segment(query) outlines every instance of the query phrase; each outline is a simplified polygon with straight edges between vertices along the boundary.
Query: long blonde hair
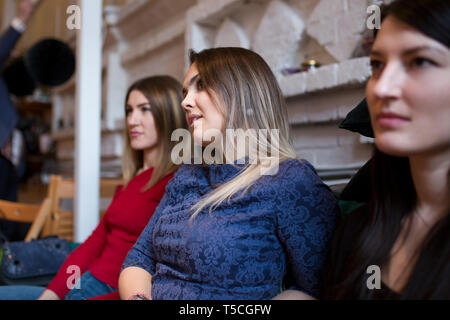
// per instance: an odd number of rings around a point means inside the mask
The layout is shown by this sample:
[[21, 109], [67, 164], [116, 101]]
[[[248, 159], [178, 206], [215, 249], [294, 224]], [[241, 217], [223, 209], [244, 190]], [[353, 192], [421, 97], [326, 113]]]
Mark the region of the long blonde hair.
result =
[[[259, 157], [257, 163], [247, 163], [236, 177], [213, 190], [193, 206], [192, 219], [205, 207], [209, 207], [210, 212], [226, 200], [232, 197], [239, 192], [246, 193], [254, 182], [260, 178], [263, 167], [270, 172], [284, 160], [297, 157], [293, 148], [290, 136], [290, 127], [288, 122], [285, 101], [276, 79], [268, 64], [255, 52], [241, 48], [228, 47], [207, 49], [197, 53], [190, 51], [190, 58], [191, 64], [195, 63], [201, 80], [207, 91], [225, 115], [225, 129], [243, 129], [249, 132], [261, 130], [278, 130], [278, 136], [249, 134], [248, 138], [262, 149], [273, 151], [270, 155]], [[232, 139], [227, 134], [227, 147]], [[257, 152], [255, 149], [248, 152]]]
[[[135, 90], [139, 91], [146, 97], [150, 104], [158, 137], [158, 143], [157, 148], [159, 148], [158, 157], [150, 180], [144, 189], [145, 190], [153, 186], [162, 178], [176, 170], [178, 166], [173, 163], [171, 159], [171, 151], [175, 144], [171, 139], [171, 135], [174, 130], [181, 128], [187, 129], [188, 127], [184, 113], [180, 105], [182, 100], [182, 86], [178, 81], [169, 76], [162, 75], [145, 78], [137, 81], [131, 85], [126, 94], [125, 105], [127, 104], [130, 93]], [[124, 131], [124, 151], [122, 159], [122, 165], [123, 177], [126, 185], [132, 179], [143, 166], [143, 151], [139, 150], [133, 150], [130, 144], [130, 140], [127, 127]]]

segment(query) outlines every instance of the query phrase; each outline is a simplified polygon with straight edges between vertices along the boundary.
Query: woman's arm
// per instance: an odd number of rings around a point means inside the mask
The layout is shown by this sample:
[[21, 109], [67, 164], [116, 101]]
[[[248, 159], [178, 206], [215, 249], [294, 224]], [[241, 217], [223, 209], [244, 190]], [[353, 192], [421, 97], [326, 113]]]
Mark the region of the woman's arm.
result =
[[120, 273], [118, 285], [119, 287], [119, 294], [122, 300], [131, 300], [138, 295], [144, 296], [147, 300], [151, 300], [151, 277], [150, 273], [143, 269], [138, 267], [127, 267]]
[[153, 249], [152, 236], [155, 225], [162, 214], [168, 200], [168, 192], [166, 192], [151, 218], [136, 242], [127, 255], [122, 265], [122, 270], [119, 277], [119, 294], [122, 299], [128, 299], [133, 295], [140, 294], [144, 295], [147, 299], [151, 299], [151, 283], [152, 279], [151, 274], [156, 273], [155, 262], [153, 259]]
[[324, 264], [330, 241], [334, 231], [339, 213], [337, 201], [330, 190], [319, 178], [310, 164], [304, 161], [292, 164], [280, 179], [279, 198], [283, 200], [278, 206], [277, 225], [277, 232], [286, 254], [289, 274], [284, 285], [288, 289], [276, 298], [296, 298], [301, 299], [314, 297], [319, 299], [322, 289]]

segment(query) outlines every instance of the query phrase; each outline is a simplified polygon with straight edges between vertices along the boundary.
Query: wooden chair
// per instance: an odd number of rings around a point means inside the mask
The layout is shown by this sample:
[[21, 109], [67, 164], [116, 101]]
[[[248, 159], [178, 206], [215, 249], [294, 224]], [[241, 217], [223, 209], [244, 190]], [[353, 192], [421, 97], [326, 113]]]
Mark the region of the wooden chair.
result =
[[47, 218], [42, 232], [42, 237], [53, 235], [63, 238], [65, 238], [69, 241], [73, 241], [73, 210], [65, 210], [61, 205], [61, 201], [64, 199], [72, 199], [73, 201], [75, 187], [72, 179], [64, 179], [60, 176], [51, 174], [49, 186], [48, 196], [51, 200], [51, 205], [50, 214]]
[[50, 199], [46, 198], [41, 205], [19, 203], [0, 200], [0, 218], [5, 219], [12, 221], [18, 222], [31, 223], [31, 226], [25, 238], [25, 241], [30, 241], [37, 238], [44, 225], [47, 218], [50, 213], [51, 205]]
[[[73, 242], [73, 230], [74, 226], [73, 217], [73, 203], [75, 187], [73, 179], [64, 179], [60, 176], [56, 175], [51, 175], [47, 195], [41, 205], [37, 205], [18, 203], [0, 200], [0, 218], [20, 222], [32, 223], [24, 241], [30, 241], [39, 237], [44, 237], [52, 235], [67, 239], [68, 241]], [[119, 179], [101, 179], [100, 184], [100, 197], [105, 198], [112, 199], [117, 188], [123, 181]], [[104, 214], [106, 210], [100, 210], [100, 219]], [[69, 200], [66, 205], [62, 205], [65, 200]]]
[[[47, 218], [42, 232], [42, 236], [53, 235], [66, 239], [71, 242], [73, 242], [74, 221], [73, 210], [73, 202], [75, 191], [74, 179], [64, 179], [60, 176], [52, 175], [50, 178], [49, 194], [51, 199], [51, 213]], [[118, 185], [122, 184], [122, 180], [118, 179], [101, 179], [100, 184], [100, 198], [112, 198]], [[100, 219], [106, 211], [104, 210], [100, 210]], [[63, 202], [66, 199], [65, 206]]]
[[[100, 181], [100, 198], [103, 199], [108, 199], [108, 204], [109, 204], [114, 196], [117, 189], [119, 185], [123, 185], [124, 183], [125, 182], [121, 179], [103, 178]], [[100, 218], [102, 218], [106, 211], [106, 208], [100, 208]]]

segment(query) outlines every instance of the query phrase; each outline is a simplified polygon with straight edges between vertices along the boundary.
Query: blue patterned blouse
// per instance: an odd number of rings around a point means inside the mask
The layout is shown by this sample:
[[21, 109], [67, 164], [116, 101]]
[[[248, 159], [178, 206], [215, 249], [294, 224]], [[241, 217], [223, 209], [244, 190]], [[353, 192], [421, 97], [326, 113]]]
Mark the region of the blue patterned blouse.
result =
[[191, 207], [216, 186], [228, 181], [239, 173], [243, 167], [229, 164], [204, 166], [198, 165], [182, 165], [166, 187], [166, 192], [150, 221], [125, 260], [122, 268], [134, 266], [144, 269], [152, 275], [152, 299], [230, 299], [271, 299], [279, 293], [282, 286], [299, 290], [317, 297], [321, 288], [322, 276], [327, 249], [335, 228], [338, 211], [337, 201], [329, 189], [320, 179], [311, 165], [303, 160], [290, 159], [280, 163], [278, 174], [263, 176], [243, 195], [236, 196], [216, 208], [211, 214], [205, 209], [193, 220], [189, 220]]

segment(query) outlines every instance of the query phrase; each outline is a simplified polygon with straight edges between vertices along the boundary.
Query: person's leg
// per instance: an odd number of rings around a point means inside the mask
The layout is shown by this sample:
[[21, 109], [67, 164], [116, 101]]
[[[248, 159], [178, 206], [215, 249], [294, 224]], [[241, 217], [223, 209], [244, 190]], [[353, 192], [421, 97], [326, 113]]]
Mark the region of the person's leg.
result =
[[98, 280], [88, 271], [81, 276], [80, 282], [80, 289], [74, 288], [65, 296], [65, 300], [83, 300], [107, 294], [117, 290], [108, 285]]
[[35, 300], [41, 295], [45, 288], [44, 287], [30, 286], [0, 286], [0, 300]]

